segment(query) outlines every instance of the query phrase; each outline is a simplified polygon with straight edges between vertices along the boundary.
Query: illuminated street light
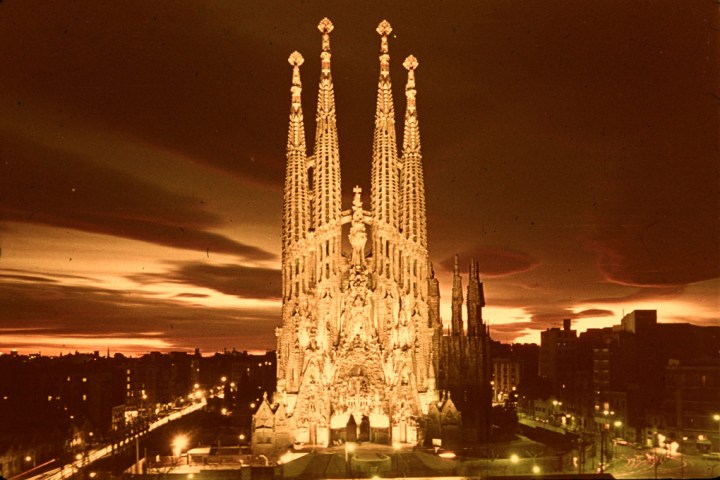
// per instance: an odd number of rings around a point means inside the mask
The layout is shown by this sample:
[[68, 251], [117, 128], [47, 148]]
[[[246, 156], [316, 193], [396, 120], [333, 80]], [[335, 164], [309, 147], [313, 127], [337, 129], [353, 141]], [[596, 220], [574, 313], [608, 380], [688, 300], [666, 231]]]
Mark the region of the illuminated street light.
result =
[[222, 376], [221, 378], [221, 382], [224, 383], [227, 381], [227, 377], [226, 376]]
[[188, 439], [186, 435], [176, 435], [173, 440], [171, 445], [174, 457], [179, 457], [182, 451], [187, 447], [188, 443]]
[[516, 472], [515, 468], [519, 461], [519, 456], [516, 454], [511, 454], [510, 459], [510, 461], [512, 465], [512, 473], [514, 476]]
[[534, 465], [533, 464], [532, 471], [535, 474], [539, 474], [541, 470], [539, 466], [538, 465]]
[[345, 442], [345, 453], [346, 473], [348, 473], [351, 477], [352, 472], [352, 468], [350, 460], [351, 454], [354, 452], [355, 448], [355, 444], [351, 442], [347, 442], [346, 444]]
[[684, 479], [684, 456], [685, 442], [686, 442], [688, 438], [687, 436], [683, 436], [682, 438], [682, 442], [683, 442], [679, 449], [681, 455], [680, 459], [681, 469], [681, 479]]

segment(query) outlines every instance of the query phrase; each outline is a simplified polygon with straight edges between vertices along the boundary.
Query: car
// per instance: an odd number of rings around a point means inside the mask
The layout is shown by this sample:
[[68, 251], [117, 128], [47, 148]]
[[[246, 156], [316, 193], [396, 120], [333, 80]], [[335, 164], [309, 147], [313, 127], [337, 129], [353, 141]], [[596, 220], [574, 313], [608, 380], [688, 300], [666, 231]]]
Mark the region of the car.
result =
[[706, 453], [702, 455], [702, 458], [708, 460], [713, 460], [720, 461], [720, 453], [714, 452], [712, 453]]

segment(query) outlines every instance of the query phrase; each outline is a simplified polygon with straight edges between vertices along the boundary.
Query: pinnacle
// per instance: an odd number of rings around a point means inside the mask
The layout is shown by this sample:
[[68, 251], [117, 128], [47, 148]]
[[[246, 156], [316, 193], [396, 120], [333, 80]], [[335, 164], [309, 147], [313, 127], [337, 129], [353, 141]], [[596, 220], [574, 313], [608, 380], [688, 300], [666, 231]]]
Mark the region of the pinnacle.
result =
[[303, 64], [304, 63], [304, 59], [302, 55], [297, 51], [295, 51], [289, 56], [288, 60], [291, 66], [299, 66]]
[[412, 55], [411, 55], [407, 57], [403, 63], [403, 66], [408, 70], [414, 70], [418, 67], [419, 63], [416, 57]]
[[388, 35], [392, 32], [392, 28], [390, 24], [387, 20], [382, 20], [378, 26], [376, 30], [381, 36], [386, 36]]
[[329, 34], [334, 28], [333, 24], [332, 23], [327, 17], [324, 17], [320, 22], [318, 26], [319, 31], [324, 34]]

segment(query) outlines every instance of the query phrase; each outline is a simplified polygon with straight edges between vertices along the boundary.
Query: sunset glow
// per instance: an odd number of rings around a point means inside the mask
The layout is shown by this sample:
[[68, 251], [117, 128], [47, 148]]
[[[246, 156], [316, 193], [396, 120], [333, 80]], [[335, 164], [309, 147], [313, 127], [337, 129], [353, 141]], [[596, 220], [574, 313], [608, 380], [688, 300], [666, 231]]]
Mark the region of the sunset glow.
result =
[[[318, 40], [297, 27], [300, 17], [311, 23], [328, 14], [338, 29], [332, 67], [342, 80], [336, 89], [344, 193], [358, 185], [368, 192], [374, 111], [376, 11], [333, 5], [298, 5], [292, 15], [277, 15], [283, 4], [271, 1], [259, 9], [238, 1], [200, 11], [193, 3], [139, 3], [130, 16], [122, 2], [44, 4], [30, 1], [2, 3], [0, 65], [0, 250], [0, 352], [59, 354], [77, 350], [132, 354], [200, 348], [205, 354], [228, 348], [258, 351], [275, 348], [275, 328], [281, 324], [280, 236], [289, 90], [287, 55], [296, 48], [305, 54], [303, 103], [309, 120], [317, 94]], [[589, 2], [581, 8], [539, 3], [453, 3], [441, 17], [429, 6], [389, 6], [384, 13], [403, 36], [397, 59], [413, 52], [423, 61], [419, 80], [430, 259], [440, 281], [443, 323], [449, 326], [453, 255], [459, 253], [465, 283], [471, 258], [477, 259], [487, 304], [483, 314], [495, 341], [539, 342], [539, 332], [571, 318], [577, 331], [616, 325], [624, 313], [639, 309], [657, 309], [659, 321], [720, 325], [719, 175], [717, 157], [717, 41], [717, 31], [709, 29], [703, 11], [664, 1], [665, 9], [641, 2]], [[398, 60], [391, 75], [401, 78], [406, 74]], [[308, 122], [307, 139], [314, 138], [314, 122]], [[348, 192], [342, 208], [352, 205]]]

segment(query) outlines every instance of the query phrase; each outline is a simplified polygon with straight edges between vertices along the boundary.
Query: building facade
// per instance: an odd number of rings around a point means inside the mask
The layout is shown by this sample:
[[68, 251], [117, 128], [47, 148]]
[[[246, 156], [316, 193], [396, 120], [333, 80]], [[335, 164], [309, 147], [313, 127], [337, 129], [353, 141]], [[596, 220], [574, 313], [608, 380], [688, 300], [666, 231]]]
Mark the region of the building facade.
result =
[[331, 66], [330, 34], [334, 25], [326, 18], [318, 24], [322, 36], [321, 69], [316, 118], [317, 124], [313, 155], [307, 154], [301, 98], [302, 88], [300, 73], [303, 57], [295, 51], [288, 60], [293, 67], [282, 234], [282, 326], [277, 329], [277, 387], [271, 398], [265, 397], [253, 419], [253, 445], [255, 452], [268, 451], [291, 443], [323, 446], [352, 441], [422, 444], [429, 413], [434, 421], [439, 418], [457, 428], [460, 415], [447, 395], [441, 401], [436, 387], [437, 355], [442, 335], [439, 307], [439, 291], [428, 258], [424, 184], [414, 75], [419, 62], [411, 55], [402, 63], [407, 70], [404, 134], [400, 154], [397, 146], [394, 108], [391, 87], [388, 38], [392, 28], [386, 20], [376, 28], [380, 35], [379, 76], [371, 168], [370, 208], [366, 209], [361, 188], [354, 187], [351, 209], [341, 209], [340, 162]]

